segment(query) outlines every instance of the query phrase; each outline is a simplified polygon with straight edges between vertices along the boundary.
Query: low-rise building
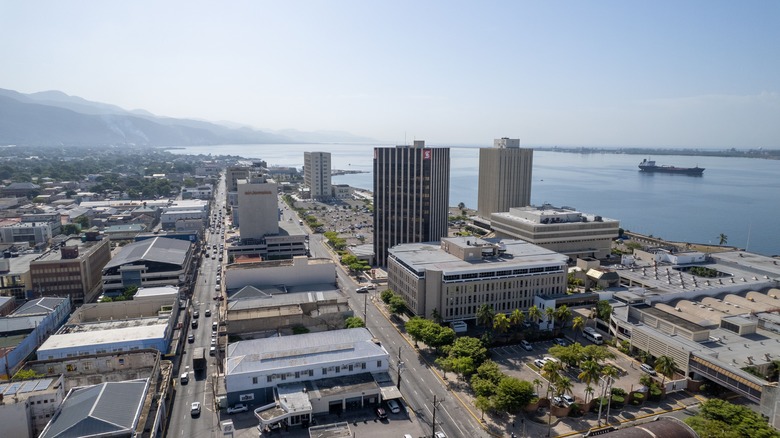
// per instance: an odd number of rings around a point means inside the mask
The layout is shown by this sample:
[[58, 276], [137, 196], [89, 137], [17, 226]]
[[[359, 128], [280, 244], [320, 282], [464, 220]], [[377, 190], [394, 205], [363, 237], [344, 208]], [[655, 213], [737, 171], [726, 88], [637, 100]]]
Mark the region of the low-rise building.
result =
[[510, 313], [515, 309], [525, 310], [532, 306], [536, 296], [560, 294], [566, 292], [567, 276], [567, 257], [545, 248], [518, 240], [481, 239], [474, 237], [443, 238], [440, 242], [415, 243], [398, 245], [390, 249], [388, 261], [388, 287], [402, 296], [410, 310], [418, 315], [430, 318], [437, 314], [444, 321], [474, 320], [481, 305], [491, 306], [496, 313]]
[[103, 291], [107, 294], [119, 294], [126, 288], [130, 286], [149, 287], [170, 285], [180, 286], [192, 281], [193, 269], [193, 255], [190, 250], [192, 246], [188, 241], [159, 237], [144, 240], [124, 246], [103, 269]]
[[59, 298], [47, 297], [29, 301], [7, 316], [0, 318], [0, 377], [8, 378], [8, 374], [13, 375], [21, 363], [41, 345], [51, 333], [53, 333], [64, 323], [71, 311], [72, 303], [69, 298]]
[[48, 378], [0, 383], [0, 424], [3, 424], [3, 436], [23, 438], [34, 438], [39, 436], [47, 424], [55, 415], [57, 409], [63, 401], [65, 396], [64, 379], [63, 375]]
[[247, 402], [261, 406], [255, 412], [262, 425], [267, 425], [282, 421], [294, 425], [308, 422], [313, 414], [334, 411], [340, 412], [352, 406], [359, 408], [366, 405], [377, 404], [384, 398], [396, 398], [401, 395], [392, 384], [389, 389], [380, 382], [388, 380], [389, 354], [382, 346], [375, 342], [370, 332], [364, 328], [358, 328], [237, 342], [228, 345], [225, 372], [225, 385], [228, 403]]
[[583, 213], [568, 207], [556, 207], [546, 204], [541, 206], [533, 206], [512, 208], [507, 212], [492, 213], [490, 217], [490, 225], [497, 237], [523, 240], [566, 255], [573, 259], [580, 257], [604, 258], [610, 254], [612, 241], [619, 236], [619, 221], [596, 215]]

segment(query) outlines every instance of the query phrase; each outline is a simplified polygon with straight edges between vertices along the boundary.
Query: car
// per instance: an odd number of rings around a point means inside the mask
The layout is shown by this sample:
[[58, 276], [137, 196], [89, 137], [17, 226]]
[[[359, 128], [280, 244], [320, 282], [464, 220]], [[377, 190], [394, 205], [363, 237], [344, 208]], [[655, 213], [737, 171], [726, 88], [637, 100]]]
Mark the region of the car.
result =
[[387, 414], [384, 408], [380, 407], [376, 407], [375, 410], [376, 414], [379, 419], [385, 419], [387, 418]]
[[446, 434], [445, 433], [441, 431], [436, 431], [434, 435], [435, 438], [447, 438]]
[[201, 411], [201, 406], [200, 402], [192, 402], [191, 407], [191, 415], [192, 417], [196, 417], [200, 415]]
[[569, 343], [566, 339], [562, 338], [555, 338], [553, 342], [558, 345], [561, 346], [568, 346], [569, 344]]
[[180, 377], [180, 382], [182, 385], [187, 384], [189, 380], [188, 373], [186, 372], [184, 373], [182, 373]]
[[211, 356], [215, 356], [216, 354], [216, 346], [211, 346], [209, 351], [209, 355]]
[[228, 413], [226, 414], [232, 414], [244, 412], [248, 411], [248, 406], [244, 404], [240, 403], [230, 407], [228, 407], [226, 412]]
[[218, 285], [215, 285], [214, 290], [219, 292], [221, 290], [220, 285], [216, 284]]
[[218, 323], [217, 321], [213, 321], [212, 326], [212, 330], [217, 330], [218, 328]]
[[411, 434], [404, 434], [403, 438], [413, 438]]
[[210, 317], [211, 315], [211, 309], [206, 309], [206, 311], [204, 313], [205, 317]]
[[546, 362], [552, 362], [561, 363], [559, 362], [561, 361], [556, 358], [547, 356], [542, 359]]
[[366, 287], [360, 287], [356, 289], [356, 293], [368, 293], [369, 291], [370, 290]]
[[526, 340], [522, 340], [520, 343], [521, 347], [525, 350], [528, 351], [532, 351], [533, 349], [533, 347], [531, 343]]
[[565, 406], [564, 400], [559, 396], [555, 396], [553, 399], [553, 404], [560, 407], [563, 406]]
[[654, 376], [657, 374], [654, 368], [648, 364], [642, 364], [640, 367], [641, 370], [652, 376]]
[[561, 396], [561, 397], [565, 405], [568, 406], [575, 402], [575, 398], [567, 394], [565, 394]]
[[194, 343], [195, 339], [194, 334], [189, 334], [188, 337], [188, 343]]
[[535, 359], [533, 362], [536, 367], [541, 368], [543, 367], [546, 362], [545, 360], [541, 359]]
[[192, 317], [197, 319], [198, 317], [199, 319], [199, 311], [195, 310], [193, 313]]
[[401, 408], [399, 403], [395, 400], [392, 399], [387, 401], [387, 405], [391, 412], [395, 414], [400, 413]]

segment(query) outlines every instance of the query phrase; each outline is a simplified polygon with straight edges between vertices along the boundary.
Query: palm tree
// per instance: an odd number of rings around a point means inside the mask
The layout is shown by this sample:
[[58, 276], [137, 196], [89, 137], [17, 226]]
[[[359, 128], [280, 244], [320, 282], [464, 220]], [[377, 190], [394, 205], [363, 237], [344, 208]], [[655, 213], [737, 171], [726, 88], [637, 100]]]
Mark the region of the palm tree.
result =
[[463, 202], [459, 202], [457, 206], [459, 210], [464, 210], [466, 207], [465, 203]]
[[509, 317], [508, 319], [505, 313], [499, 313], [494, 316], [493, 323], [493, 329], [498, 331], [499, 333], [504, 334], [509, 330], [510, 324]]
[[655, 370], [663, 375], [662, 382], [662, 387], [665, 382], [665, 377], [673, 377], [676, 368], [676, 364], [673, 358], [669, 356], [664, 355], [657, 358], [655, 362]]
[[561, 328], [564, 328], [567, 322], [571, 319], [572, 315], [571, 311], [567, 305], [562, 305], [555, 309], [555, 317], [561, 324]]
[[519, 309], [514, 309], [509, 318], [510, 321], [512, 325], [519, 328], [524, 322], [525, 320], [525, 314]]
[[618, 374], [618, 370], [614, 367], [610, 365], [609, 365], [602, 367], [601, 374], [602, 376], [607, 377], [614, 380], [614, 379]]
[[578, 333], [580, 333], [583, 331], [585, 324], [585, 320], [580, 316], [576, 316], [578, 317], [574, 317], [572, 324], [572, 329], [574, 330], [575, 336], [575, 341], [576, 343]]
[[572, 390], [573, 388], [573, 384], [569, 377], [560, 377], [555, 383], [555, 387], [556, 393], [559, 397], [565, 394], [569, 394], [573, 396]]
[[595, 389], [591, 386], [587, 385], [584, 391], [585, 395], [585, 403], [588, 403], [589, 400], [592, 399], [592, 396], [595, 391]]
[[[585, 360], [581, 365], [581, 371], [577, 378], [585, 382], [588, 387], [595, 381], [598, 379], [601, 373], [601, 368], [599, 364], [593, 360]], [[587, 403], [587, 397], [586, 400]]]
[[492, 307], [486, 304], [482, 304], [478, 309], [476, 314], [478, 323], [484, 326], [484, 327], [488, 327], [493, 321], [495, 313]]
[[555, 308], [551, 307], [547, 307], [549, 308], [546, 308], [544, 314], [545, 312], [546, 319], [548, 326], [551, 324], [553, 330], [555, 327], [555, 317], [556, 313]]
[[541, 319], [542, 319], [543, 315], [540, 309], [535, 304], [528, 309], [528, 317], [536, 323], [536, 327], [538, 328], [538, 324]]
[[554, 386], [554, 383], [561, 377], [560, 373], [561, 369], [561, 364], [556, 361], [547, 361], [543, 366], [541, 370], [541, 374], [547, 381], [547, 385], [546, 394], [549, 394], [551, 386]]
[[718, 236], [719, 240], [719, 244], [722, 245], [726, 244], [728, 240], [728, 236], [722, 233]]
[[541, 380], [540, 380], [536, 378], [532, 381], [533, 386], [536, 388], [537, 395], [538, 395], [540, 388], [542, 384]]

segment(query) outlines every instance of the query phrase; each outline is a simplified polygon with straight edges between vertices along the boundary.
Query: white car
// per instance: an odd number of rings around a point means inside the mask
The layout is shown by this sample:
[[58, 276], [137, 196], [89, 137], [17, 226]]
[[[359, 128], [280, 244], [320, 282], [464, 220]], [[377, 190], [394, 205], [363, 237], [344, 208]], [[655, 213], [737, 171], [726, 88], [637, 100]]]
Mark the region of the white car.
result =
[[400, 413], [400, 407], [399, 403], [395, 400], [392, 399], [387, 401], [387, 405], [391, 412], [395, 414]]
[[227, 409], [227, 413], [230, 414], [239, 413], [248, 411], [248, 406], [244, 404], [238, 403], [240, 404], [237, 404], [232, 407], [228, 407]]
[[201, 411], [201, 406], [200, 402], [193, 402], [191, 405], [191, 416], [195, 417], [200, 415]]
[[436, 437], [434, 438], [447, 438], [446, 434], [445, 433], [441, 431], [437, 431], [434, 436]]
[[521, 347], [525, 350], [528, 351], [532, 351], [533, 349], [532, 344], [526, 340], [522, 340], [520, 343]]
[[649, 374], [650, 375], [654, 376], [657, 374], [653, 367], [647, 364], [642, 364], [640, 367], [641, 370]]

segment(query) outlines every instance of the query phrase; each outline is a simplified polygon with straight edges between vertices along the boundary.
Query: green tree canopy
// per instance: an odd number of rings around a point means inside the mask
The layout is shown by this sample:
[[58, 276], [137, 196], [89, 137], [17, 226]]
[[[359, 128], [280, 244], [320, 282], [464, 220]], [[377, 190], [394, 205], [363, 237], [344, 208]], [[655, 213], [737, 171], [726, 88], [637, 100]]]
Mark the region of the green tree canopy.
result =
[[487, 358], [487, 350], [483, 344], [479, 339], [467, 336], [463, 336], [457, 338], [453, 344], [448, 349], [449, 356], [456, 358], [462, 358], [464, 357], [471, 358], [477, 366], [481, 365]]
[[500, 411], [515, 412], [529, 403], [533, 398], [533, 387], [530, 382], [524, 381], [514, 377], [506, 377], [500, 381], [493, 399], [494, 408]]
[[354, 317], [350, 317], [345, 320], [345, 328], [349, 329], [350, 328], [358, 328], [365, 327], [365, 323], [361, 318], [353, 316]]
[[771, 428], [761, 415], [743, 406], [735, 405], [721, 399], [711, 399], [702, 404], [698, 414], [685, 419], [686, 423], [702, 437], [753, 438], [780, 438], [780, 432]]

